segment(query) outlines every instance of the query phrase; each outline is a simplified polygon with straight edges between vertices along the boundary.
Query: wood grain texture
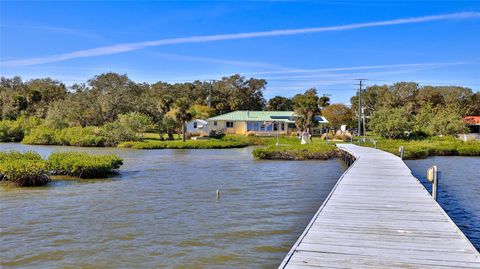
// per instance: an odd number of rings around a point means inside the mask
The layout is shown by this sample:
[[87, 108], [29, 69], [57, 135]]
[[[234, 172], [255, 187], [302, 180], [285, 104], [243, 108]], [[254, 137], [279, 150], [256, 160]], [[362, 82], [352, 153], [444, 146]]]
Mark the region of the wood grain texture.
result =
[[356, 157], [356, 160], [343, 175], [278, 268], [480, 268], [480, 254], [450, 218], [431, 196], [400, 158], [394, 155], [380, 150], [348, 144], [339, 144], [338, 147]]

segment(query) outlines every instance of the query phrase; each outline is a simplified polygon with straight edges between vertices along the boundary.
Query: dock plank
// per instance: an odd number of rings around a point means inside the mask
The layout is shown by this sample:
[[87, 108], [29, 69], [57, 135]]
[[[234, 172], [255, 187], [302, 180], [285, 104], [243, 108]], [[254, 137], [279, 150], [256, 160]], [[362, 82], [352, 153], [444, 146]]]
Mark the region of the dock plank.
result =
[[431, 196], [406, 165], [399, 157], [380, 150], [348, 144], [338, 144], [339, 148], [356, 157], [356, 160], [342, 176], [326, 200], [278, 268], [480, 268], [480, 254], [450, 218]]

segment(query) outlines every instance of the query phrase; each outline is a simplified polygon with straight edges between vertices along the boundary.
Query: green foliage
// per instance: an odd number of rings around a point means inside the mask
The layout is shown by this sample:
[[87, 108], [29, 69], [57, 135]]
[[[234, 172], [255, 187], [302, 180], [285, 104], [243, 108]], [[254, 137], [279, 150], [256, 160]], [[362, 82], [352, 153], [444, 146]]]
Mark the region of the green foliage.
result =
[[50, 180], [48, 175], [47, 164], [43, 161], [21, 160], [7, 160], [0, 163], [0, 179], [13, 183], [14, 185], [22, 187], [27, 186], [41, 186], [47, 184]]
[[377, 134], [383, 137], [388, 138], [397, 138], [406, 137], [408, 133], [412, 131], [413, 127], [412, 122], [412, 116], [403, 109], [388, 109], [384, 108], [374, 112], [369, 123], [370, 128]]
[[200, 105], [196, 104], [197, 105], [193, 105], [190, 109], [190, 112], [194, 118], [199, 119], [207, 119], [215, 115], [215, 109], [209, 107], [204, 105]]
[[174, 103], [175, 109], [175, 113], [174, 113], [176, 121], [181, 125], [182, 129], [182, 139], [184, 143], [186, 140], [186, 122], [191, 120], [193, 115], [192, 114], [190, 110], [190, 105], [188, 99], [184, 98], [180, 98]]
[[322, 115], [326, 117], [329, 122], [329, 126], [339, 129], [341, 125], [346, 125], [351, 127], [354, 123], [352, 120], [353, 118], [352, 110], [345, 105], [343, 104], [331, 104], [333, 105], [326, 106], [322, 111]]
[[18, 160], [30, 160], [37, 161], [42, 160], [42, 158], [38, 153], [31, 151], [22, 152], [11, 150], [13, 151], [0, 151], [0, 162], [1, 162], [9, 160], [13, 161]]
[[45, 126], [40, 126], [31, 130], [29, 135], [25, 136], [22, 141], [22, 143], [26, 144], [41, 145], [61, 145], [61, 141], [59, 140], [57, 135], [58, 131], [49, 127]]
[[160, 141], [138, 142], [125, 142], [118, 145], [118, 147], [140, 149], [213, 149], [236, 148], [240, 148], [245, 147], [250, 145], [245, 142], [236, 141], [232, 141], [217, 139], [210, 139], [208, 140], [188, 140], [184, 142], [182, 141]]
[[76, 146], [83, 147], [100, 147], [105, 146], [105, 136], [100, 135], [101, 131], [99, 127], [88, 126], [86, 127], [72, 127], [59, 130], [55, 131], [55, 137], [56, 137], [55, 141], [62, 145]]
[[[377, 139], [377, 148], [383, 150], [387, 151], [396, 155], [399, 155], [399, 147], [404, 145], [404, 158], [411, 159], [428, 157], [429, 156], [480, 156], [480, 141], [469, 141], [465, 142], [450, 136], [444, 137], [435, 137], [427, 139], [419, 140], [388, 139]], [[370, 142], [364, 145], [372, 147], [375, 146]]]
[[20, 116], [15, 120], [0, 120], [0, 142], [21, 142], [25, 135], [29, 133], [31, 129], [37, 127], [42, 123], [41, 119], [33, 117]]
[[54, 175], [66, 175], [84, 178], [102, 177], [116, 172], [123, 163], [122, 159], [114, 155], [94, 155], [85, 153], [70, 151], [72, 152], [57, 152], [50, 155], [48, 159], [48, 166]]
[[53, 153], [49, 156], [48, 160], [44, 160], [38, 153], [30, 151], [25, 152], [11, 151], [0, 151], [0, 180], [10, 182], [18, 186], [39, 186], [47, 184], [50, 179], [49, 174], [56, 175], [67, 175], [82, 178], [102, 177], [116, 172], [123, 163], [122, 159], [114, 155], [94, 155], [86, 153], [76, 152], [61, 152]]
[[260, 159], [271, 159], [294, 160], [298, 160], [317, 159], [324, 160], [338, 156], [338, 151], [334, 145], [328, 144], [321, 140], [315, 140], [311, 143], [302, 145], [297, 138], [282, 138], [278, 147], [271, 141], [269, 146], [255, 149], [252, 154], [255, 158]]
[[27, 186], [39, 186], [47, 184], [49, 181], [48, 171], [46, 162], [43, 160], [39, 154], [31, 151], [25, 152], [24, 153], [16, 151], [0, 151], [0, 180], [6, 181], [20, 187]]
[[315, 116], [320, 114], [319, 103], [319, 99], [317, 95], [316, 89], [313, 88], [308, 90], [303, 94], [299, 94], [295, 95], [292, 99], [294, 106], [295, 112], [297, 115], [296, 126], [302, 131], [307, 130], [309, 133], [315, 123]]
[[22, 127], [17, 121], [7, 120], [1, 120], [0, 123], [0, 141], [3, 142], [18, 142], [22, 140], [24, 136], [24, 131]]
[[465, 133], [469, 131], [466, 125], [463, 121], [461, 116], [457, 109], [449, 108], [443, 109], [436, 109], [435, 115], [431, 118], [430, 122], [425, 130], [427, 134], [434, 135], [455, 135], [461, 133]]
[[105, 139], [105, 146], [114, 146], [121, 142], [128, 141], [137, 141], [142, 139], [143, 134], [152, 123], [150, 119], [145, 115], [135, 112], [119, 116], [119, 118], [114, 122], [108, 123], [103, 126], [101, 130], [101, 134]]
[[293, 109], [293, 104], [292, 99], [281, 96], [275, 96], [268, 101], [267, 105], [267, 109], [270, 111], [292, 111]]

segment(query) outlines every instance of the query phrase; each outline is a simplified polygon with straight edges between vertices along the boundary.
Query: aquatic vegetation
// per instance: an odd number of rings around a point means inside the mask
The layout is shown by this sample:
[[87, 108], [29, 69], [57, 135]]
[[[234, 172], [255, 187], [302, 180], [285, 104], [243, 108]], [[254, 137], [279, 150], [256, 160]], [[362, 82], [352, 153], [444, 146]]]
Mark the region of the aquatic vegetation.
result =
[[[399, 156], [399, 147], [404, 146], [404, 158], [409, 159], [423, 158], [431, 156], [480, 156], [480, 141], [462, 141], [454, 137], [447, 136], [445, 137], [435, 137], [419, 140], [388, 139], [377, 138], [376, 141], [377, 148], [394, 154]], [[366, 143], [360, 143], [360, 145], [365, 146], [374, 147], [373, 141], [369, 139]]]
[[245, 147], [250, 145], [249, 143], [238, 141], [230, 141], [214, 139], [208, 140], [188, 140], [184, 142], [182, 141], [156, 141], [134, 142], [125, 142], [118, 145], [118, 147], [140, 149], [211, 149], [234, 148], [240, 148]]
[[312, 143], [301, 145], [299, 140], [295, 138], [281, 138], [278, 146], [271, 142], [269, 146], [255, 149], [252, 154], [256, 159], [272, 159], [295, 160], [317, 159], [324, 160], [339, 156], [339, 150], [332, 144], [328, 144], [323, 141], [315, 138]]
[[52, 175], [66, 175], [84, 178], [103, 177], [116, 172], [123, 163], [123, 160], [115, 155], [96, 155], [80, 152], [68, 151], [70, 152], [57, 152], [50, 155], [47, 162]]
[[39, 186], [47, 184], [50, 180], [49, 176], [47, 163], [43, 160], [39, 154], [31, 151], [26, 152], [10, 151], [0, 151], [0, 180], [12, 183], [17, 186]]
[[31, 151], [24, 152], [12, 151], [0, 151], [0, 180], [12, 183], [17, 186], [37, 186], [46, 185], [50, 180], [50, 175], [67, 175], [81, 178], [104, 177], [117, 171], [123, 163], [122, 159], [114, 155], [94, 155], [86, 153], [76, 152], [62, 152], [52, 153], [46, 161], [38, 153]]

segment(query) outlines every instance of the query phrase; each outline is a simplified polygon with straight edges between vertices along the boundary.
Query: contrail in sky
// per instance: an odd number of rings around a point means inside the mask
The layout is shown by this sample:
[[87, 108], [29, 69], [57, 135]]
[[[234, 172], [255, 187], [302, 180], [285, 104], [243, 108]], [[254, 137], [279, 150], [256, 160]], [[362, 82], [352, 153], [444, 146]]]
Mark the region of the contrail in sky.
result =
[[411, 24], [436, 21], [465, 19], [472, 18], [480, 18], [480, 12], [463, 12], [447, 14], [418, 17], [372, 22], [351, 24], [334, 26], [310, 28], [290, 29], [276, 30], [256, 32], [227, 34], [198, 36], [163, 39], [152, 41], [119, 44], [101, 47], [42, 57], [3, 61], [1, 65], [10, 66], [24, 66], [35, 65], [68, 60], [72, 59], [98, 56], [116, 54], [126, 52], [139, 50], [144, 48], [178, 44], [197, 43], [231, 40], [246, 39], [263, 37], [284, 36], [323, 32], [332, 31], [342, 31], [365, 28], [394, 25]]

